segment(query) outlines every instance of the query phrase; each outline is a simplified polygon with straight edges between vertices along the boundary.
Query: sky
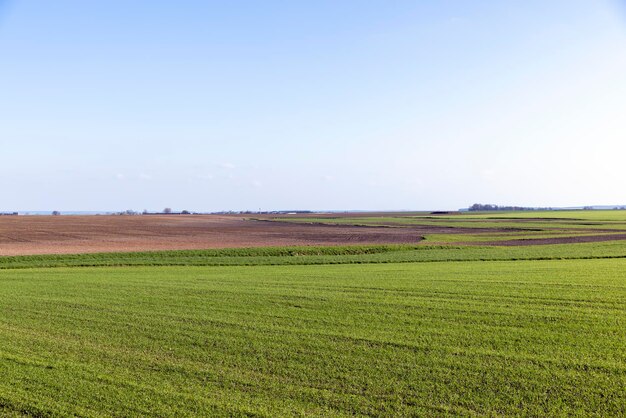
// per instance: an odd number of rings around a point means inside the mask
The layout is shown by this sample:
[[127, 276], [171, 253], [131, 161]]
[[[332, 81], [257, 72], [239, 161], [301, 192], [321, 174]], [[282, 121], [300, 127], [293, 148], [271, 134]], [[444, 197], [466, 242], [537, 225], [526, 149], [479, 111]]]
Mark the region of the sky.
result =
[[168, 1], [0, 0], [0, 210], [159, 210], [165, 207], [198, 211], [239, 210], [413, 210], [458, 209], [476, 203], [529, 206], [626, 205], [626, 2], [614, 0], [406, 1], [401, 0], [209, 1]]

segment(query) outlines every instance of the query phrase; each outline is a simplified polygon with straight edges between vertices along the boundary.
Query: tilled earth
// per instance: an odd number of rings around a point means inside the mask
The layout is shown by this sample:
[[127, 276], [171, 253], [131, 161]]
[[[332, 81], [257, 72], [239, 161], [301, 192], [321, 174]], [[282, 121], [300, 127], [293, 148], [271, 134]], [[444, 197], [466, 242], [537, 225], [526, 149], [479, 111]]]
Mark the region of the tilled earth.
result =
[[241, 216], [217, 215], [174, 215], [156, 216], [0, 216], [0, 255], [62, 254], [77, 253], [220, 248], [303, 245], [379, 244], [384, 243], [415, 243], [420, 241], [424, 231], [411, 228], [399, 228], [305, 224], [248, 220]]

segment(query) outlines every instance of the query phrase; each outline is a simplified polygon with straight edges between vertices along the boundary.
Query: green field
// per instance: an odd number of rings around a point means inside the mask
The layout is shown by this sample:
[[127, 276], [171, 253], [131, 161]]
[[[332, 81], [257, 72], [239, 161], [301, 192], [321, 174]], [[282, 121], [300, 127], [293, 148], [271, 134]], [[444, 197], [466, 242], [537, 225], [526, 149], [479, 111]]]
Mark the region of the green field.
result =
[[626, 412], [626, 241], [599, 243], [519, 247], [414, 246], [312, 247], [0, 258], [0, 416], [420, 416], [624, 416]]
[[594, 243], [565, 244], [504, 247], [498, 246], [422, 245], [374, 245], [370, 246], [257, 248], [243, 249], [166, 251], [157, 252], [115, 253], [0, 257], [0, 275], [2, 270], [25, 268], [59, 267], [164, 266], [238, 266], [348, 264], [401, 263], [461, 261], [589, 259], [612, 258], [626, 258], [626, 240]]
[[[584, 237], [584, 236], [622, 234], [626, 233], [626, 210], [554, 210], [549, 211], [485, 212], [469, 212], [433, 215], [429, 213], [413, 214], [388, 214], [373, 216], [326, 215], [317, 217], [291, 217], [277, 216], [270, 220], [278, 222], [312, 223], [334, 225], [380, 226], [399, 228], [424, 228], [422, 237], [427, 245], [444, 244], [495, 243], [509, 240]], [[430, 228], [448, 229], [446, 231], [428, 232]]]

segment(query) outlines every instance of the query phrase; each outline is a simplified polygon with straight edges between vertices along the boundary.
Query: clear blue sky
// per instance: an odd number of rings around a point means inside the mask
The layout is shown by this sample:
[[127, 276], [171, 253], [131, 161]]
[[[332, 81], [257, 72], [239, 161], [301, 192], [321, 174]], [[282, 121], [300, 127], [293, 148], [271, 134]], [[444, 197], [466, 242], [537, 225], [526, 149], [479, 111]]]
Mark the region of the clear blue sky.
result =
[[475, 202], [522, 205], [559, 206], [593, 204], [626, 204], [626, 9], [624, 2], [596, 0], [454, 1], [325, 0], [305, 1], [132, 1], [0, 0], [0, 210], [103, 210], [176, 208], [193, 210], [322, 209], [456, 209]]

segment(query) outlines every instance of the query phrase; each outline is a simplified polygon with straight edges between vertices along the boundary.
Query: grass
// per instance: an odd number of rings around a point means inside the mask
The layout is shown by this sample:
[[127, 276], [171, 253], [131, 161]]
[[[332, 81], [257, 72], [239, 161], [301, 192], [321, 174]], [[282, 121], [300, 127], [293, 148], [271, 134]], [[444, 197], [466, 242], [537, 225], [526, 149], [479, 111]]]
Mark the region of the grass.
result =
[[457, 216], [463, 219], [537, 219], [557, 220], [562, 219], [592, 221], [617, 221], [626, 222], [626, 210], [554, 210], [552, 211], [522, 211], [500, 212], [484, 212], [474, 213], [466, 212]]
[[594, 243], [564, 244], [504, 247], [500, 246], [424, 245], [385, 245], [330, 247], [279, 247], [239, 249], [163, 251], [127, 253], [110, 253], [0, 257], [0, 270], [23, 268], [43, 268], [106, 266], [238, 266], [283, 265], [358, 264], [471, 261], [506, 260], [538, 260], [616, 258], [626, 258], [626, 240], [619, 240]]
[[[589, 215], [578, 211], [541, 221], [539, 230], [464, 234], [435, 234], [426, 236], [425, 244], [236, 249], [0, 257], [0, 416], [269, 416], [625, 416], [626, 408], [626, 241], [507, 247], [480, 244], [500, 240], [596, 234], [581, 227], [580, 223], [598, 222], [597, 229], [624, 221], [622, 211]], [[529, 224], [521, 218], [531, 213], [452, 215], [438, 219], [393, 216], [398, 228], [403, 222]], [[365, 218], [341, 219], [342, 223], [360, 222]]]
[[622, 234], [625, 233], [620, 231], [598, 233], [586, 231], [582, 232], [577, 232], [569, 231], [565, 232], [555, 231], [526, 231], [522, 232], [487, 232], [468, 234], [465, 233], [461, 234], [450, 233], [446, 234], [427, 234], [424, 236], [426, 244], [446, 244], [487, 243], [497, 243], [502, 241], [517, 240], [530, 240], [554, 238], [571, 238], [602, 235], [606, 236]]
[[6, 270], [0, 273], [0, 411], [17, 415], [191, 415], [337, 415], [557, 415], [616, 416], [626, 414], [626, 260], [532, 261], [380, 264], [373, 265], [71, 268]]
[[316, 223], [334, 225], [384, 226], [404, 227], [409, 226], [417, 227], [421, 226], [430, 227], [459, 228], [486, 229], [506, 229], [514, 231], [541, 231], [586, 230], [591, 231], [596, 230], [601, 231], [605, 230], [622, 231], [626, 230], [626, 221], [610, 221], [575, 219], [570, 220], [550, 219], [543, 220], [498, 218], [494, 219], [476, 218], [464, 218], [460, 215], [452, 217], [415, 216], [407, 217], [362, 217], [352, 218], [348, 217], [340, 218], [275, 218], [274, 221], [301, 223]]

